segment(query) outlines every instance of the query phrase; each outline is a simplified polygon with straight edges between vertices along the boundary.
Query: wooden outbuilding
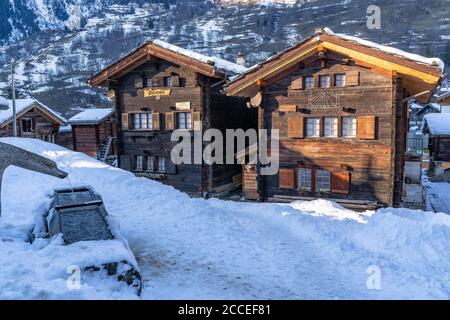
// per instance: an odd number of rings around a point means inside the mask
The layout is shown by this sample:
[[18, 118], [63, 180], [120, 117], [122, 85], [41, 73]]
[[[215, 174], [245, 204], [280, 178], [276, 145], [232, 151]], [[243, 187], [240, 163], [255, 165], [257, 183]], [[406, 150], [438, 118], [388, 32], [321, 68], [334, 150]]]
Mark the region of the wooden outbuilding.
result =
[[450, 113], [435, 113], [433, 114], [427, 114], [424, 118], [423, 133], [429, 135], [429, 143], [428, 147], [430, 154], [429, 172], [436, 178], [441, 178], [450, 181]]
[[102, 161], [112, 164], [117, 161], [117, 127], [116, 114], [114, 108], [110, 108], [94, 109], [87, 109], [69, 119], [68, 123], [72, 127], [73, 143], [73, 150], [85, 153]]
[[[61, 144], [62, 146], [66, 146], [59, 138], [59, 128], [65, 125], [67, 120], [58, 113], [36, 100], [31, 98], [26, 99], [16, 99], [17, 135], [24, 138], [34, 138], [53, 143]], [[13, 136], [13, 107], [12, 100], [5, 99], [0, 97], [0, 137], [6, 137]]]
[[309, 38], [243, 73], [225, 86], [225, 91], [229, 96], [249, 97], [254, 108], [258, 110], [258, 128], [280, 131], [280, 168], [277, 175], [261, 176], [261, 165], [243, 167], [244, 177], [244, 193], [247, 198], [265, 201], [290, 201], [304, 199], [329, 198], [353, 208], [377, 206], [396, 206], [401, 205], [405, 159], [406, 137], [408, 126], [408, 99], [414, 96], [421, 102], [427, 102], [442, 79], [443, 65], [439, 59], [422, 57], [353, 37], [334, 33], [328, 29], [321, 29]]
[[[234, 189], [239, 184], [241, 171], [238, 165], [195, 163], [190, 164], [186, 163], [175, 165], [171, 158], [171, 150], [178, 143], [170, 140], [174, 130], [184, 130], [190, 133], [201, 132], [214, 127], [224, 133], [226, 129], [245, 128], [251, 126], [248, 116], [249, 111], [243, 98], [229, 97], [222, 93], [223, 84], [232, 76], [248, 70], [244, 67], [215, 57], [209, 57], [159, 40], [145, 43], [129, 54], [115, 62], [91, 78], [89, 83], [93, 86], [107, 87], [109, 96], [114, 99], [120, 124], [118, 133], [119, 163], [121, 168], [132, 171], [138, 176], [155, 179], [195, 196], [221, 193]], [[200, 148], [204, 149], [206, 144], [200, 142]], [[192, 141], [192, 151], [196, 147]]]

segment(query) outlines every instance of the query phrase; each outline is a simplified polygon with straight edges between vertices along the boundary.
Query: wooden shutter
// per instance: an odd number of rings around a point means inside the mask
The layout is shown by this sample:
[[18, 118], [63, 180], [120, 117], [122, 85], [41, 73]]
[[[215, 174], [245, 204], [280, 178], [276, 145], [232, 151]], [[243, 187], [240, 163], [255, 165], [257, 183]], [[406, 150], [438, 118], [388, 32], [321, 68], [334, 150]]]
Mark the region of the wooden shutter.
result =
[[166, 157], [165, 159], [164, 157], [165, 163], [165, 169], [167, 174], [176, 174], [176, 165], [172, 162], [170, 157]]
[[192, 115], [192, 126], [193, 130], [197, 131], [201, 130], [201, 113], [199, 112], [193, 112]]
[[360, 73], [359, 71], [350, 71], [346, 73], [346, 85], [351, 86], [355, 86], [359, 85]]
[[127, 113], [122, 113], [121, 117], [122, 121], [122, 130], [129, 130], [129, 114]]
[[331, 191], [334, 193], [349, 194], [350, 188], [350, 172], [344, 171], [340, 171], [342, 172], [332, 172], [331, 181]]
[[376, 120], [375, 116], [358, 116], [357, 119], [357, 138], [360, 139], [364, 139], [371, 140], [375, 139], [376, 124]]
[[152, 120], [153, 130], [160, 130], [160, 113], [152, 113]]
[[137, 77], [139, 78], [135, 78], [135, 88], [138, 89], [142, 89], [144, 86], [144, 82], [142, 77]]
[[288, 137], [291, 138], [303, 138], [304, 136], [304, 119], [302, 116], [296, 115], [294, 116], [288, 117]]
[[172, 76], [172, 86], [175, 87], [180, 87], [180, 77], [178, 76]]
[[303, 89], [303, 77], [301, 76], [295, 76], [291, 77], [291, 84], [290, 89], [297, 90]]
[[166, 130], [174, 130], [175, 126], [175, 116], [174, 112], [169, 112], [165, 114], [166, 125], [165, 123]]
[[129, 155], [121, 155], [120, 158], [120, 168], [126, 170], [131, 170], [131, 156]]
[[295, 169], [280, 168], [279, 171], [279, 188], [282, 189], [295, 189], [295, 181], [296, 183], [295, 174]]

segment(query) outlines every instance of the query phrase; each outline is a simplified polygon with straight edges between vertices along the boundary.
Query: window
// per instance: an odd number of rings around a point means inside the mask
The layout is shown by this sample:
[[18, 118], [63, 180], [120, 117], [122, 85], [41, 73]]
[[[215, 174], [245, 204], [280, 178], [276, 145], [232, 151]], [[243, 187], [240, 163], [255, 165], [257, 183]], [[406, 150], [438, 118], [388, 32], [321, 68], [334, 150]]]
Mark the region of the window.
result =
[[351, 138], [356, 137], [356, 126], [357, 120], [356, 122], [356, 117], [343, 117], [343, 121], [342, 125], [343, 125], [342, 129], [342, 133], [343, 137], [346, 137]]
[[324, 122], [324, 136], [327, 137], [337, 137], [338, 135], [338, 118], [336, 117], [325, 117]]
[[157, 158], [158, 160], [158, 170], [156, 171], [160, 172], [164, 172], [166, 171], [165, 166], [165, 158], [163, 157], [159, 157]]
[[171, 87], [173, 83], [172, 78], [173, 77], [164, 77], [164, 86], [167, 87]]
[[298, 170], [298, 188], [307, 191], [312, 191], [312, 170], [310, 169], [306, 169], [302, 168]]
[[137, 113], [133, 114], [133, 129], [152, 129], [153, 127], [152, 118], [152, 114], [150, 113]]
[[320, 119], [318, 118], [307, 118], [307, 127], [306, 134], [307, 132], [307, 137], [319, 137], [320, 135]]
[[338, 87], [342, 87], [346, 85], [346, 79], [345, 74], [336, 74], [335, 77], [335, 86]]
[[330, 76], [328, 75], [323, 75], [319, 77], [320, 83], [320, 87], [322, 88], [326, 88], [330, 87]]
[[137, 171], [141, 171], [143, 170], [144, 158], [143, 156], [136, 156], [135, 161], [135, 170]]
[[306, 89], [310, 88], [314, 88], [314, 80], [313, 76], [306, 76], [305, 79], [305, 87]]
[[41, 138], [41, 140], [51, 143], [54, 143], [55, 141], [55, 135], [49, 134], [43, 134]]
[[177, 115], [177, 128], [180, 129], [191, 129], [191, 113], [189, 112], [179, 112]]
[[22, 132], [26, 133], [30, 133], [34, 132], [34, 128], [32, 119], [26, 118], [24, 119], [22, 119]]
[[151, 156], [147, 158], [147, 170], [150, 171], [155, 171], [155, 157]]
[[316, 191], [321, 192], [328, 192], [330, 191], [331, 181], [331, 175], [329, 171], [321, 170], [317, 170], [316, 173]]

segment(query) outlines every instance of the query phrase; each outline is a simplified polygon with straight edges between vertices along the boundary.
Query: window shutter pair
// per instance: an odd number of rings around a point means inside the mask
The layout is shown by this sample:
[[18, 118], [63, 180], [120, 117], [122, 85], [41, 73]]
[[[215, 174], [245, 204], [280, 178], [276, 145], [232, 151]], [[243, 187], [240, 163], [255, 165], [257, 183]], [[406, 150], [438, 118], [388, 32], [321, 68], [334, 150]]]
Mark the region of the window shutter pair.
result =
[[285, 168], [280, 168], [279, 171], [279, 188], [282, 189], [295, 189], [296, 185], [295, 169]]
[[350, 71], [346, 73], [346, 85], [349, 86], [355, 86], [359, 85], [360, 76], [360, 72], [355, 70], [356, 71]]
[[294, 90], [298, 90], [303, 89], [303, 77], [301, 76], [293, 76], [295, 77], [291, 77], [291, 84], [290, 88]]
[[376, 135], [376, 117], [374, 116], [358, 116], [357, 119], [357, 138], [359, 139], [374, 140]]
[[295, 115], [288, 117], [288, 137], [291, 138], [304, 138], [304, 120], [303, 116], [298, 115]]

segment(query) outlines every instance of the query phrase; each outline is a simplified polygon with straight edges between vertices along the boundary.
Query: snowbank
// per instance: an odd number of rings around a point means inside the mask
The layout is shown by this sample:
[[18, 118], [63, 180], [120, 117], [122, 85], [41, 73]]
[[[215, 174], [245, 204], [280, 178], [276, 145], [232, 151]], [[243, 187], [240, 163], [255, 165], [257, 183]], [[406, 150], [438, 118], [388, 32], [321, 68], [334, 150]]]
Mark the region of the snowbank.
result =
[[[41, 141], [9, 138], [0, 140], [23, 147], [56, 161], [59, 168], [67, 171], [73, 184], [90, 184], [102, 195], [108, 212], [119, 224], [137, 258], [145, 283], [143, 297], [147, 299], [347, 299], [394, 299], [405, 298], [450, 299], [450, 215], [402, 209], [388, 209], [358, 213], [324, 200], [286, 204], [240, 203], [215, 199], [192, 199], [168, 186], [142, 178], [136, 178], [132, 174], [109, 166], [83, 155]], [[131, 298], [133, 293], [100, 275], [83, 277], [81, 290], [72, 291], [65, 289], [65, 264], [60, 262], [51, 267], [53, 243], [41, 250], [20, 240], [10, 242], [0, 242], [0, 298]], [[67, 187], [67, 182], [16, 168], [9, 168], [4, 179], [2, 224], [19, 229], [33, 223], [33, 210], [46, 202], [53, 187]], [[381, 287], [377, 290], [368, 289], [367, 281], [373, 269], [380, 271]], [[95, 248], [86, 247], [82, 259], [96, 255]], [[67, 263], [80, 262], [71, 256]]]

